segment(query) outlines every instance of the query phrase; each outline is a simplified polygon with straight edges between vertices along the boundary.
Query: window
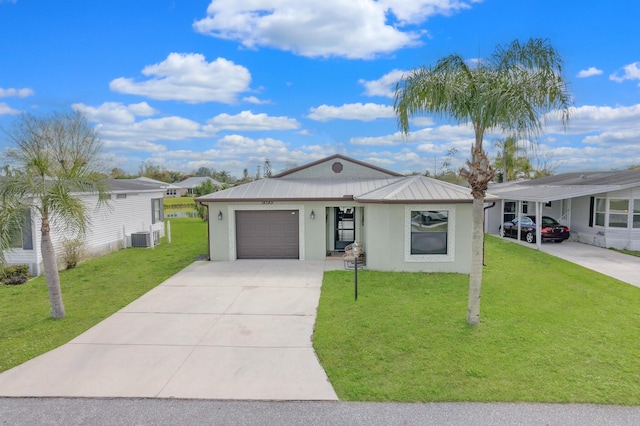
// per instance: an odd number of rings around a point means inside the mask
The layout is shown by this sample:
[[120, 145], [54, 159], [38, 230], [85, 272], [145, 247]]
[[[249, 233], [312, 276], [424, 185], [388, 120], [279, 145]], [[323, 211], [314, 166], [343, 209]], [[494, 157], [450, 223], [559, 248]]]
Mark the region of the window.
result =
[[151, 201], [152, 213], [152, 223], [154, 224], [158, 222], [160, 222], [164, 220], [163, 204], [163, 200], [162, 198], [158, 198], [156, 199], [152, 199]]
[[30, 211], [28, 208], [23, 211], [23, 217], [21, 226], [21, 230], [16, 230], [12, 236], [11, 247], [14, 248], [21, 248], [25, 250], [33, 250], [33, 244], [32, 223]]
[[177, 193], [176, 189], [167, 189], [166, 194], [168, 196], [173, 196], [177, 195]]
[[120, 194], [116, 194], [116, 199], [125, 199], [127, 198], [127, 194], [126, 193], [122, 194], [122, 193]]
[[640, 228], [640, 199], [635, 199], [634, 201], [633, 216], [633, 228]]
[[448, 217], [449, 215], [447, 210], [429, 210], [427, 211], [411, 211], [411, 255], [436, 255], [447, 254], [448, 226]]
[[595, 225], [600, 226], [605, 226], [606, 204], [606, 199], [602, 198], [595, 198]]
[[609, 199], [609, 227], [622, 228], [628, 228], [629, 199]]

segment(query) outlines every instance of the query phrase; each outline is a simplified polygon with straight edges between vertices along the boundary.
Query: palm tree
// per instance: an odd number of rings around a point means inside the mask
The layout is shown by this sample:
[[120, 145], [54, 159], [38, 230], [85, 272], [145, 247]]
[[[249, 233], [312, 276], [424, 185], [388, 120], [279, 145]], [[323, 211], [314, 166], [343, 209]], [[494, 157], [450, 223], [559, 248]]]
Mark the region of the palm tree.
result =
[[422, 67], [412, 70], [397, 83], [395, 94], [394, 105], [399, 127], [406, 135], [409, 131], [409, 119], [414, 116], [429, 113], [443, 117], [449, 117], [458, 122], [470, 124], [474, 128], [475, 138], [471, 153], [471, 159], [461, 173], [469, 183], [474, 198], [473, 207], [472, 261], [470, 277], [467, 322], [474, 325], [480, 323], [480, 298], [482, 278], [484, 200], [488, 184], [495, 174], [483, 149], [484, 132], [491, 130], [501, 130], [510, 136], [520, 136], [537, 137], [542, 129], [541, 115], [547, 111], [560, 110], [562, 122], [566, 123], [569, 117], [570, 96], [562, 72], [562, 58], [546, 39], [531, 39], [524, 44], [516, 40], [506, 46], [499, 46], [489, 58], [468, 62], [458, 55], [452, 55], [442, 58], [432, 67]]
[[522, 175], [529, 178], [533, 169], [525, 147], [520, 147], [517, 140], [514, 136], [510, 136], [504, 139], [500, 139], [493, 143], [499, 152], [494, 163], [494, 168], [502, 170], [502, 182], [512, 181]]
[[102, 144], [94, 129], [90, 128], [85, 119], [77, 113], [62, 114], [55, 113], [49, 117], [41, 118], [28, 114], [20, 116], [12, 130], [5, 133], [16, 146], [7, 150], [7, 157], [14, 165], [12, 173], [0, 182], [0, 197], [3, 206], [10, 206], [15, 210], [36, 212], [41, 221], [41, 249], [50, 303], [52, 319], [65, 317], [55, 251], [51, 238], [52, 226], [65, 231], [66, 235], [83, 235], [89, 223], [88, 207], [76, 194], [81, 193], [98, 193], [99, 204], [107, 200], [106, 188], [97, 172], [97, 161]]

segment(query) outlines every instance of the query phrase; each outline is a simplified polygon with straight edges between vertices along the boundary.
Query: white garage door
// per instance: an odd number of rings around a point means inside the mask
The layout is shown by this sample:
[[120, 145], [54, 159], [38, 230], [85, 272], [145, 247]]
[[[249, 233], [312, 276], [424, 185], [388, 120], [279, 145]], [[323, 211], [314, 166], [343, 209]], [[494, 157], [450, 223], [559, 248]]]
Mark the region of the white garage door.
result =
[[236, 243], [238, 259], [299, 259], [299, 215], [297, 210], [270, 210], [268, 211], [236, 211]]

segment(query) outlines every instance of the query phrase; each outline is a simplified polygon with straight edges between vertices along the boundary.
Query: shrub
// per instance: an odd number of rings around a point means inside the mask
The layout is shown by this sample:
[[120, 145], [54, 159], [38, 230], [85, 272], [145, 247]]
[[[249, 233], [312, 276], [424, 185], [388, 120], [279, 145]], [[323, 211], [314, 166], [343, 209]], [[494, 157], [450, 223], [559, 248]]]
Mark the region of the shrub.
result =
[[29, 266], [25, 264], [19, 265], [13, 265], [4, 267], [0, 269], [0, 278], [2, 282], [7, 285], [17, 285], [25, 283], [28, 279], [29, 275]]
[[82, 259], [83, 254], [84, 250], [84, 242], [80, 239], [77, 238], [72, 240], [65, 240], [63, 244], [63, 259], [65, 263], [67, 269], [73, 269]]

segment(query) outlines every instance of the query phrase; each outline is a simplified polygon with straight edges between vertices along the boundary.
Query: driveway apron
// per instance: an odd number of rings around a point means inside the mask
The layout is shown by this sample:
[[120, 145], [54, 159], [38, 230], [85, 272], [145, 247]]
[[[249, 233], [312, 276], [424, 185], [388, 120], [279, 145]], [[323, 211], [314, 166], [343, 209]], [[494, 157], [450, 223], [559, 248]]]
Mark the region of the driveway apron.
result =
[[286, 260], [241, 260], [233, 262], [196, 262], [121, 310], [65, 345], [0, 374], [0, 396], [116, 397], [175, 398], [254, 400], [338, 400], [312, 348], [312, 337], [325, 262]]

